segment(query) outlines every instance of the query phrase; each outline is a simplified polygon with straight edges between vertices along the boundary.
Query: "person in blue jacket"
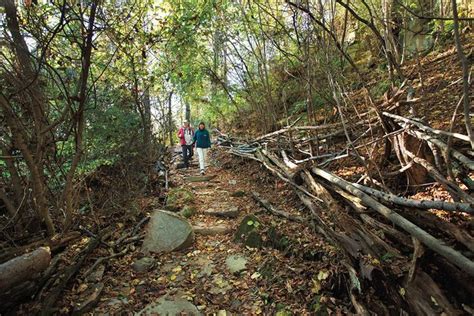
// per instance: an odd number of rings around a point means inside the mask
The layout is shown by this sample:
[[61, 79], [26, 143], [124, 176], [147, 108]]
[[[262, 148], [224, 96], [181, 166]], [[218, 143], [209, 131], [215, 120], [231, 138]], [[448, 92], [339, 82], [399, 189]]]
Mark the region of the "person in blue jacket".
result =
[[199, 125], [198, 129], [195, 131], [194, 136], [194, 141], [199, 160], [200, 168], [200, 172], [203, 176], [205, 172], [206, 162], [207, 151], [211, 146], [211, 142], [210, 135], [203, 122], [202, 121]]

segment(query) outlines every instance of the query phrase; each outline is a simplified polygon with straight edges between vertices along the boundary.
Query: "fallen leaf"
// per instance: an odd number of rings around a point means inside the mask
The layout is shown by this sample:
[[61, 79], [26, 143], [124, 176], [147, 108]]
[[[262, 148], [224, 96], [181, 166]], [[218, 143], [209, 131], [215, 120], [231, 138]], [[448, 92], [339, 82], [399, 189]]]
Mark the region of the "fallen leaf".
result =
[[329, 276], [329, 272], [325, 270], [320, 270], [318, 274], [317, 278], [319, 281], [326, 280]]

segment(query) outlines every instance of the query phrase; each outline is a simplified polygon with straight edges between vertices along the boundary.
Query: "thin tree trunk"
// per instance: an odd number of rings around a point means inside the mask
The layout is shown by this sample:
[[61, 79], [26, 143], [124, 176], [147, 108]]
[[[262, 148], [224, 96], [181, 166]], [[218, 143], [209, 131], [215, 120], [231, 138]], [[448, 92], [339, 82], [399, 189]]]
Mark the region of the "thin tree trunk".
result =
[[67, 230], [71, 223], [72, 219], [74, 192], [73, 192], [75, 173], [83, 153], [83, 136], [85, 125], [85, 119], [84, 114], [87, 97], [87, 83], [89, 75], [91, 57], [92, 53], [92, 43], [95, 19], [97, 9], [98, 5], [96, 1], [92, 1], [90, 11], [89, 20], [86, 37], [84, 38], [82, 50], [82, 70], [79, 85], [79, 100], [78, 109], [76, 113], [77, 120], [76, 121], [77, 127], [75, 141], [75, 154], [72, 161], [71, 166], [66, 176], [66, 182], [63, 194], [66, 215], [64, 229]]
[[173, 146], [174, 144], [173, 129], [172, 110], [172, 98], [174, 91], [171, 91], [168, 98], [168, 133], [170, 146]]
[[469, 68], [470, 70], [469, 62], [466, 57], [464, 53], [461, 41], [459, 29], [459, 20], [456, 0], [452, 0], [453, 20], [454, 24], [454, 28], [455, 40], [457, 51], [458, 57], [461, 63], [463, 76], [463, 106], [466, 130], [469, 137], [472, 149], [474, 150], [474, 137], [472, 129], [472, 125], [470, 115], [470, 103], [469, 78]]

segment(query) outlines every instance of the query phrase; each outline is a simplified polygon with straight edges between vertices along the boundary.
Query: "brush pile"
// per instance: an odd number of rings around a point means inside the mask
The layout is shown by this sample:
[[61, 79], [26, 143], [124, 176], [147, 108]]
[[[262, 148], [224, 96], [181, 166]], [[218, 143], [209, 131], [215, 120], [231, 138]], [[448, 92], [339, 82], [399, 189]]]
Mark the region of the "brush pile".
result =
[[274, 175], [292, 186], [301, 201], [309, 211], [306, 220], [297, 222], [312, 225], [316, 234], [320, 234], [337, 247], [346, 271], [347, 288], [356, 314], [444, 314], [455, 315], [473, 311], [472, 300], [474, 296], [474, 239], [472, 235], [472, 213], [474, 209], [474, 199], [470, 193], [474, 187], [470, 176], [474, 168], [468, 137], [462, 134], [434, 129], [421, 119], [402, 116], [397, 113], [401, 106], [417, 100], [401, 102], [401, 90], [381, 105], [358, 116], [356, 120], [341, 119], [341, 122], [316, 126], [299, 126], [294, 124], [277, 131], [251, 139], [242, 139], [219, 133], [218, 143], [235, 155], [257, 161]]

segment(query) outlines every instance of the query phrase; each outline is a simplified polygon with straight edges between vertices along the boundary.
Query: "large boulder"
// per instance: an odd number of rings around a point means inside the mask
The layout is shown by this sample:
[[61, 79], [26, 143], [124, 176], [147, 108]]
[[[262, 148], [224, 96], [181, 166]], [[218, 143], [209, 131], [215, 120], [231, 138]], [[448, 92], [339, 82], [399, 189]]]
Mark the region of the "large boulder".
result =
[[144, 309], [134, 315], [157, 315], [164, 316], [187, 315], [201, 315], [201, 314], [195, 305], [184, 299], [180, 298], [172, 298], [164, 296], [156, 301], [147, 305]]
[[174, 213], [162, 210], [157, 210], [153, 212], [147, 227], [146, 235], [141, 249], [145, 253], [155, 252], [154, 253], [170, 252], [174, 250], [179, 250], [190, 246], [194, 240], [194, 234], [191, 225], [182, 217]]

